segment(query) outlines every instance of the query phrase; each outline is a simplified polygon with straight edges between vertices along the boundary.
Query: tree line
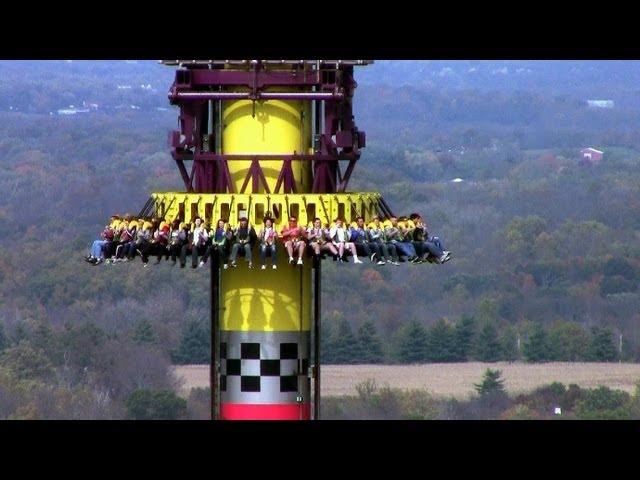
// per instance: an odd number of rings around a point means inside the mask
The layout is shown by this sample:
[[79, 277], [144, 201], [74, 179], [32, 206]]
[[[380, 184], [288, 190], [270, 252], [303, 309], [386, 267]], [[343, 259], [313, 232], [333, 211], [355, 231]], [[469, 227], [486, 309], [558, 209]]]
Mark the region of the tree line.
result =
[[559, 321], [546, 328], [541, 323], [532, 323], [522, 335], [513, 325], [501, 329], [492, 321], [477, 322], [473, 317], [463, 316], [458, 322], [452, 322], [442, 319], [428, 327], [415, 320], [408, 322], [387, 342], [383, 341], [377, 331], [373, 321], [365, 320], [354, 333], [346, 318], [323, 319], [322, 363], [337, 364], [397, 363], [403, 364], [420, 363], [440, 363], [478, 361], [485, 362], [512, 361], [523, 361], [532, 363], [556, 361], [612, 362], [622, 359], [613, 331], [607, 326], [595, 326], [588, 330], [578, 323]]

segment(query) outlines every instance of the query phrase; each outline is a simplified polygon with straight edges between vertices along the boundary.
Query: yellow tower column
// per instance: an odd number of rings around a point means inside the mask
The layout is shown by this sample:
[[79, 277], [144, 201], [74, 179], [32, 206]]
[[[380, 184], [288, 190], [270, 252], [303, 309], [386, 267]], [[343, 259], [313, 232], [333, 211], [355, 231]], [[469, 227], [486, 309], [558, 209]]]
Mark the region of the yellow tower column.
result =
[[[222, 309], [220, 324], [220, 419], [286, 419], [297, 420], [310, 418], [310, 382], [308, 375], [310, 348], [311, 305], [311, 259], [305, 259], [302, 266], [290, 265], [283, 244], [280, 240], [277, 244], [277, 270], [248, 269], [246, 259], [239, 258], [237, 267], [222, 271], [220, 292]], [[310, 102], [273, 100], [256, 102], [241, 100], [223, 102], [222, 113], [223, 128], [222, 154], [287, 154], [307, 152], [310, 145]], [[309, 192], [311, 188], [311, 167], [309, 162], [296, 161], [292, 164], [297, 192]], [[250, 166], [250, 161], [229, 161], [230, 172], [237, 191], [241, 188]], [[272, 193], [283, 161], [275, 160], [260, 163]], [[279, 212], [271, 210], [278, 232], [284, 227], [289, 215], [284, 204]], [[262, 218], [256, 218], [255, 211], [248, 210], [249, 223], [258, 231], [262, 225]], [[259, 250], [257, 246], [253, 249], [254, 263], [258, 264]], [[229, 218], [231, 224], [238, 224], [238, 218]], [[252, 203], [250, 196], [244, 210]], [[237, 92], [241, 87], [230, 87]]]

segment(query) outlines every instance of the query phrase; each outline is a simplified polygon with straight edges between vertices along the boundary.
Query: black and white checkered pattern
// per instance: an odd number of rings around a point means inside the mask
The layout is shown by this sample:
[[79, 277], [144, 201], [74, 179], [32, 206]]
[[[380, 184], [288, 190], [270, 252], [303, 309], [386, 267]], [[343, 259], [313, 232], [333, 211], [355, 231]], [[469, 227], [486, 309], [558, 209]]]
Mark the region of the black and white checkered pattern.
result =
[[228, 377], [240, 377], [240, 392], [261, 392], [265, 379], [279, 378], [279, 393], [298, 392], [299, 376], [307, 377], [309, 366], [309, 358], [303, 358], [299, 353], [298, 343], [279, 343], [279, 358], [261, 358], [261, 349], [260, 343], [240, 343], [240, 358], [230, 358], [227, 354], [227, 343], [223, 341], [220, 345], [220, 357], [221, 365], [220, 388], [221, 392], [227, 392]]

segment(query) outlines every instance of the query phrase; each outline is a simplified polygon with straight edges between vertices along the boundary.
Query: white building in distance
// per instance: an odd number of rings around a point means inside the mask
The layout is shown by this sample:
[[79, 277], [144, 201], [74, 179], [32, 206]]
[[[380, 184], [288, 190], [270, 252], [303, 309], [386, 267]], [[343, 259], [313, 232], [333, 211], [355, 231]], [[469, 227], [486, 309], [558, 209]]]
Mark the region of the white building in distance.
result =
[[612, 100], [587, 100], [588, 107], [593, 108], [604, 108], [609, 109], [614, 108], [614, 101]]

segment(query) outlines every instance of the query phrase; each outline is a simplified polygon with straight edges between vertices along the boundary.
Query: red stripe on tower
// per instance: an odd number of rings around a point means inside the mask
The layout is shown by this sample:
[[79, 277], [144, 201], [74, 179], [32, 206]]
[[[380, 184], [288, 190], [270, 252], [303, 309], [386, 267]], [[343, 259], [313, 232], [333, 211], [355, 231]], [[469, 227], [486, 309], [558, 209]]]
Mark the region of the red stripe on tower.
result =
[[310, 403], [278, 404], [249, 404], [225, 403], [220, 405], [220, 417], [224, 420], [311, 420], [311, 412]]

